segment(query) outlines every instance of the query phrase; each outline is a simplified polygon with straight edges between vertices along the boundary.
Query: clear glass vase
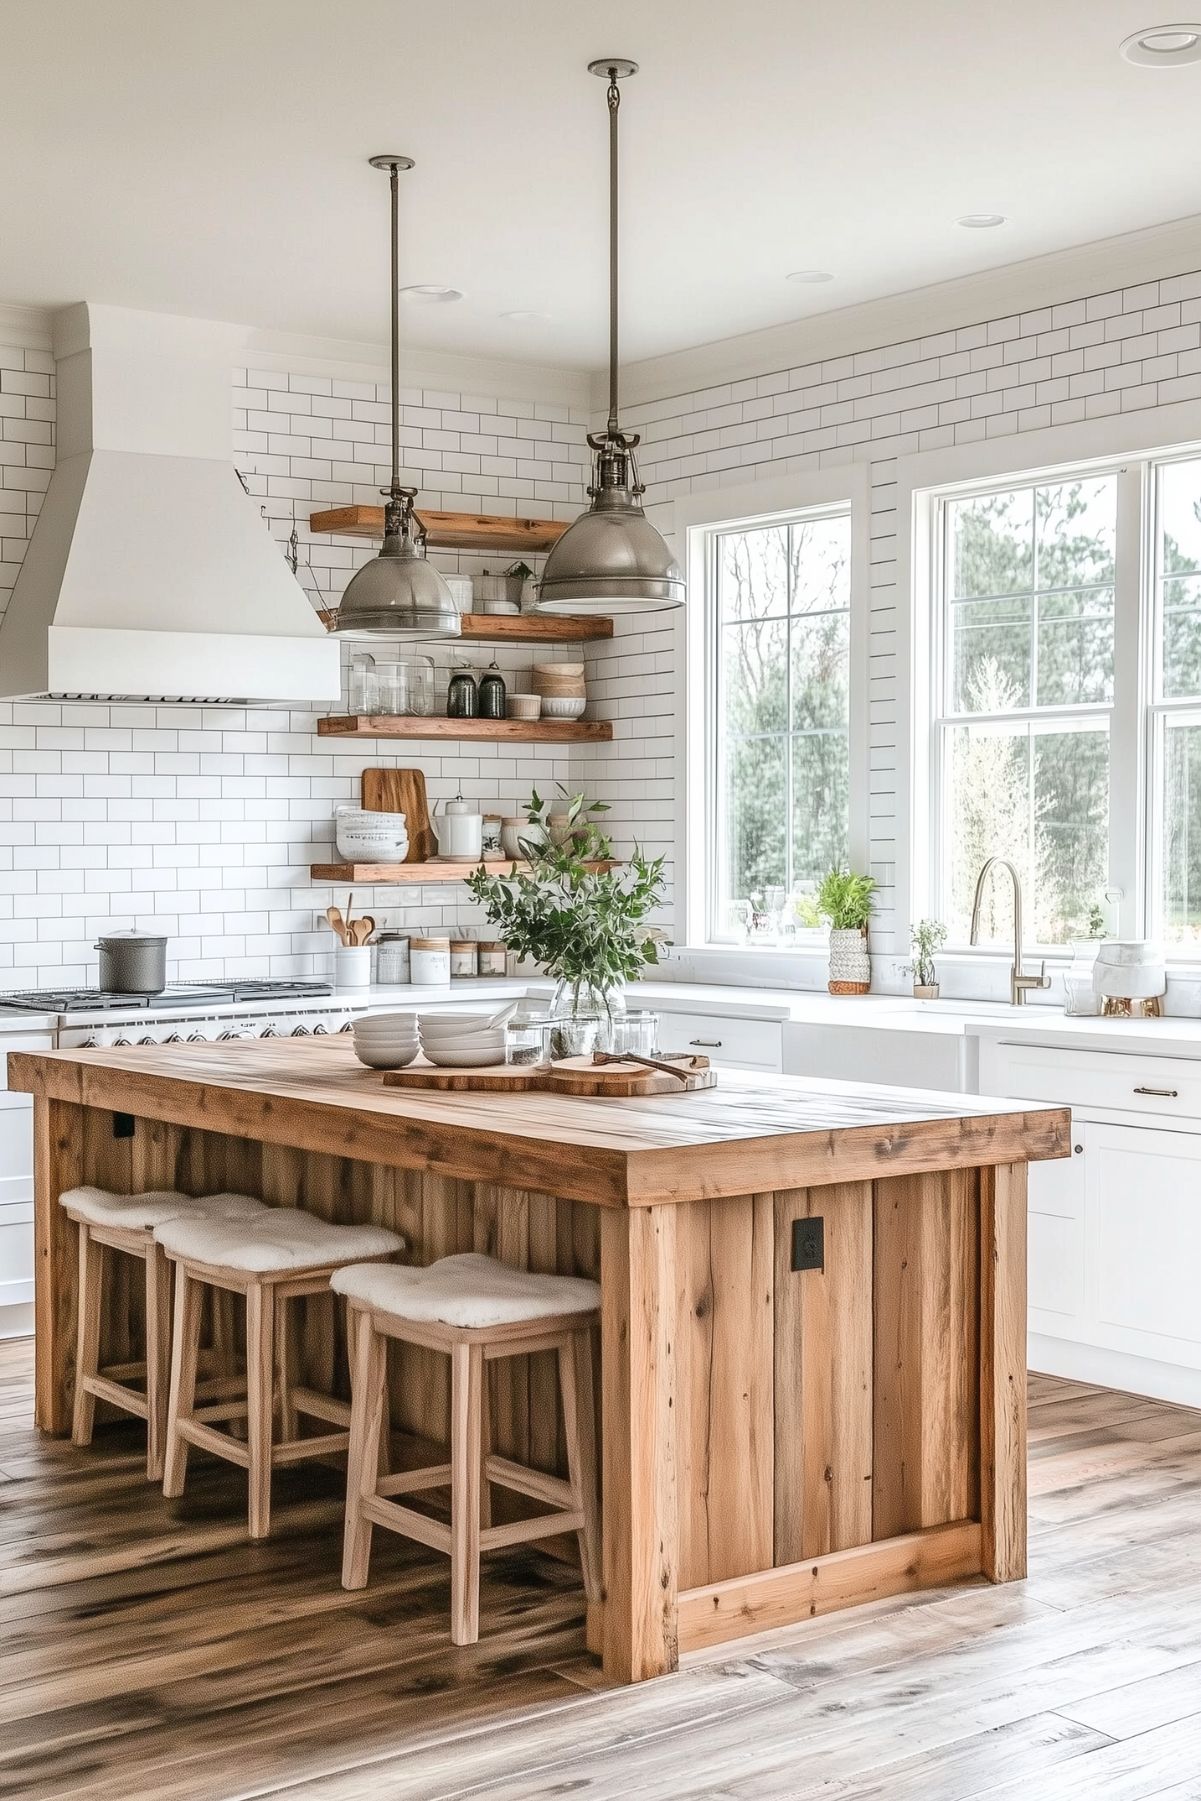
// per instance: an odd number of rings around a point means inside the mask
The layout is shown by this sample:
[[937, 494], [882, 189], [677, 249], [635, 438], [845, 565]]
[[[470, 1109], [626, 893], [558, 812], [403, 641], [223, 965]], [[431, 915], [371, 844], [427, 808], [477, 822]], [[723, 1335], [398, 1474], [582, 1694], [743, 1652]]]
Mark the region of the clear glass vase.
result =
[[559, 980], [551, 1005], [551, 1049], [553, 1058], [586, 1055], [594, 1049], [609, 1050], [614, 1045], [614, 1022], [624, 1017], [626, 1011], [625, 1000], [620, 985], [604, 988], [584, 978], [568, 979]]

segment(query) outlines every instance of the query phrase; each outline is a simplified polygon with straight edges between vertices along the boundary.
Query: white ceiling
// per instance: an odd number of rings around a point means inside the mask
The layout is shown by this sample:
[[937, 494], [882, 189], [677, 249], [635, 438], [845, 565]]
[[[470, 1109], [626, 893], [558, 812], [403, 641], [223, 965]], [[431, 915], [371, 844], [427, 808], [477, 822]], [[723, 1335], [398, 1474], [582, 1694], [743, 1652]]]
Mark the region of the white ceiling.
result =
[[[597, 367], [605, 357], [605, 113], [603, 85], [584, 70], [595, 55], [631, 55], [643, 68], [623, 92], [624, 357], [641, 359], [1197, 213], [1201, 66], [1149, 71], [1119, 59], [1124, 35], [1176, 16], [1153, 0], [1009, 0], [1002, 6], [931, 0], [615, 0], [600, 10], [573, 0], [455, 0], [419, 7], [401, 0], [103, 0], [4, 0], [0, 21], [0, 299], [48, 307], [83, 298], [378, 344], [386, 326], [387, 185], [363, 160], [374, 151], [398, 150], [418, 159], [402, 188], [402, 282], [444, 282], [465, 290], [462, 303], [404, 309], [406, 340], [442, 350], [580, 367]], [[966, 211], [1002, 211], [1011, 222], [997, 231], [966, 231], [952, 222]], [[807, 289], [784, 280], [789, 270], [815, 266], [835, 272], [835, 282]], [[499, 315], [517, 307], [548, 312], [550, 322], [510, 322]]]

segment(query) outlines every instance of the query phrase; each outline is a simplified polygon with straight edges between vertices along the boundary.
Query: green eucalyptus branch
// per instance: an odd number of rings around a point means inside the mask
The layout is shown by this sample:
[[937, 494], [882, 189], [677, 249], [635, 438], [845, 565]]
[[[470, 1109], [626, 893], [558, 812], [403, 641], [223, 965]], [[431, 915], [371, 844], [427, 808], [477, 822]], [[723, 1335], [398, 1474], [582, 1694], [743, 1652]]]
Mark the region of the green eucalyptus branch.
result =
[[553, 842], [549, 823], [551, 803], [533, 792], [525, 813], [531, 829], [520, 845], [529, 868], [492, 875], [480, 867], [467, 878], [468, 891], [484, 906], [488, 919], [518, 958], [532, 960], [556, 980], [608, 990], [636, 978], [644, 967], [659, 962], [659, 933], [647, 920], [663, 898], [663, 857], [648, 859], [636, 848], [625, 866], [608, 868], [588, 867], [612, 860], [612, 844], [593, 816], [608, 810], [605, 804], [560, 790], [569, 801]]

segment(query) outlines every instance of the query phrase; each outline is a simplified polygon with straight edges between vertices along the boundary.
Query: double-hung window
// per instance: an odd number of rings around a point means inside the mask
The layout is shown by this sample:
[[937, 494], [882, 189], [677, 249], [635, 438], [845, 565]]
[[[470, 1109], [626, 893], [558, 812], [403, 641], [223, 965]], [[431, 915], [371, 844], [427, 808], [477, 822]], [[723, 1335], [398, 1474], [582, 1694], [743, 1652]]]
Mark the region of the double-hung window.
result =
[[708, 937], [717, 941], [741, 937], [752, 911], [780, 912], [790, 900], [802, 901], [829, 868], [847, 860], [849, 805], [850, 603], [851, 516], [843, 507], [713, 530], [707, 534], [708, 596], [710, 800], [706, 862], [710, 879]]
[[[952, 945], [966, 946], [977, 875], [987, 856], [1007, 856], [1023, 879], [1027, 939], [1048, 949], [1107, 929], [1161, 938], [1176, 955], [1192, 955], [1201, 944], [1201, 454], [1193, 449], [939, 493], [933, 497], [933, 620], [929, 910], [947, 921]], [[980, 941], [1006, 940], [1013, 926], [1010, 885], [998, 880], [984, 892]]]

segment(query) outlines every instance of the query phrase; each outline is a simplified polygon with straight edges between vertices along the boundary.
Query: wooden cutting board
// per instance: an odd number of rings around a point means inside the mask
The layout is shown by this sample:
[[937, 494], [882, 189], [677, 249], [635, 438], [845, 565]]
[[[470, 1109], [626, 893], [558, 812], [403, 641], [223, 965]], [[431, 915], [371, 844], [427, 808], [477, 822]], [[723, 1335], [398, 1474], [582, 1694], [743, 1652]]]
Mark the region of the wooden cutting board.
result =
[[409, 847], [404, 862], [409, 863], [426, 861], [437, 856], [437, 841], [431, 825], [423, 771], [411, 768], [366, 768], [361, 775], [361, 804], [366, 810], [403, 813], [407, 824]]
[[557, 1063], [549, 1070], [500, 1064], [473, 1069], [442, 1068], [424, 1063], [384, 1073], [383, 1081], [388, 1086], [449, 1092], [520, 1093], [534, 1091], [593, 1097], [627, 1098], [685, 1093], [716, 1086], [717, 1073], [702, 1056], [681, 1064], [686, 1080], [631, 1064], [593, 1065], [589, 1059], [572, 1059]]

